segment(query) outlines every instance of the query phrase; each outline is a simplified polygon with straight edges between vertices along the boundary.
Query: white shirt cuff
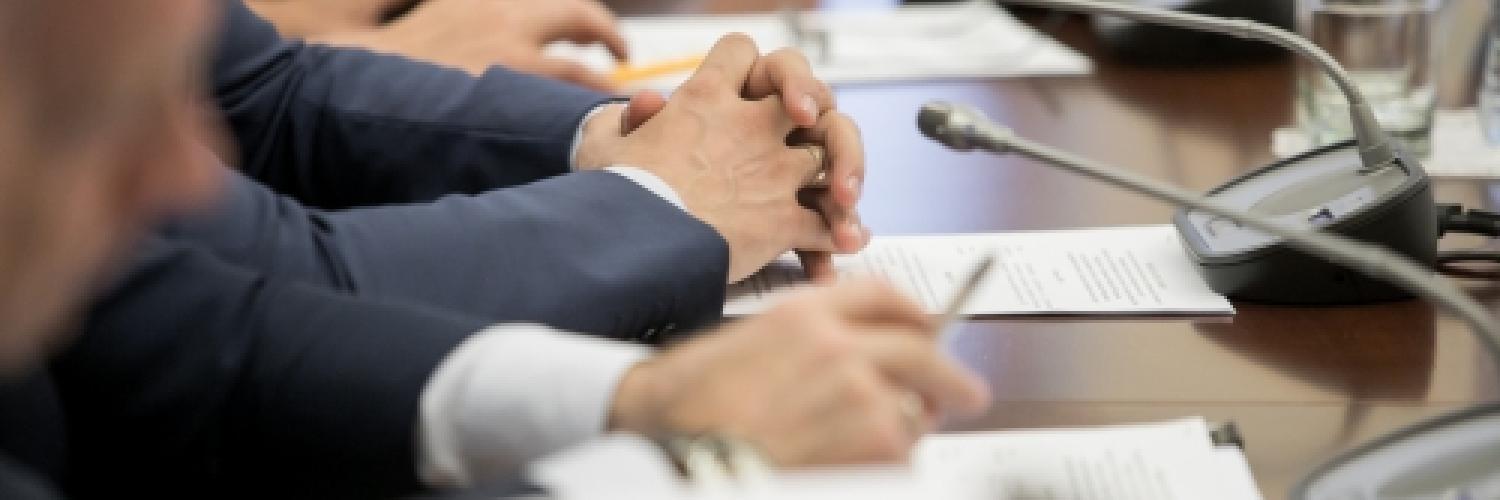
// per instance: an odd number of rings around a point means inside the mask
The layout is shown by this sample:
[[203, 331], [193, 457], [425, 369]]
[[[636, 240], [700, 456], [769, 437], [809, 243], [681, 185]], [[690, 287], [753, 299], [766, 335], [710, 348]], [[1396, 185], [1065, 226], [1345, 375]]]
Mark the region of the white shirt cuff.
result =
[[[638, 167], [620, 165], [608, 167], [603, 169], [623, 176], [680, 209], [686, 211], [685, 205], [676, 191], [654, 174]], [[576, 171], [578, 167], [576, 158], [581, 141], [585, 124], [608, 106], [623, 102], [615, 100], [607, 102], [595, 107], [588, 112], [579, 123], [570, 147], [569, 158], [569, 165], [571, 170]]]
[[432, 487], [463, 487], [518, 471], [527, 462], [602, 434], [618, 383], [630, 368], [651, 354], [645, 346], [563, 333], [537, 324], [497, 325], [476, 334], [452, 352], [439, 366], [421, 396], [418, 473]]
[[576, 158], [581, 141], [584, 128], [589, 121], [608, 106], [628, 102], [617, 99], [612, 99], [589, 110], [583, 117], [575, 130], [575, 134], [571, 142], [568, 159], [570, 170], [577, 171], [578, 167]]
[[658, 176], [642, 168], [622, 165], [606, 167], [604, 170], [624, 177], [673, 205], [682, 211], [688, 211], [678, 193], [669, 185]]

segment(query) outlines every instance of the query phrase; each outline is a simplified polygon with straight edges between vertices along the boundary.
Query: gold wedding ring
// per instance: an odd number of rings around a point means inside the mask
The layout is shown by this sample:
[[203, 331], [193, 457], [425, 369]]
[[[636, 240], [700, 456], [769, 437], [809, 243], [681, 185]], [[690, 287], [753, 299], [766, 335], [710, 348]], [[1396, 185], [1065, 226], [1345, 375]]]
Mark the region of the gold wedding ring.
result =
[[816, 170], [812, 171], [803, 183], [803, 187], [816, 188], [827, 187], [832, 182], [829, 178], [828, 166], [826, 158], [826, 152], [821, 146], [811, 145], [796, 146], [805, 151], [812, 156]]

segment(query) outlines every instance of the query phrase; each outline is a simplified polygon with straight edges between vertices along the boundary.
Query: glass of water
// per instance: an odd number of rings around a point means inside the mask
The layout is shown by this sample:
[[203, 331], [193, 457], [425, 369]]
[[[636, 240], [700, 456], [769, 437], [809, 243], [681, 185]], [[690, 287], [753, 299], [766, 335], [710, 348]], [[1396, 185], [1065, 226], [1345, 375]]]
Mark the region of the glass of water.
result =
[[[1333, 56], [1347, 71], [1357, 87], [1363, 92], [1383, 128], [1415, 155], [1426, 156], [1429, 152], [1436, 93], [1433, 78], [1434, 58], [1432, 29], [1441, 0], [1299, 0], [1299, 31]], [[1352, 137], [1347, 101], [1336, 85], [1313, 65], [1304, 63], [1299, 70], [1297, 114], [1299, 125], [1314, 145], [1324, 145]]]

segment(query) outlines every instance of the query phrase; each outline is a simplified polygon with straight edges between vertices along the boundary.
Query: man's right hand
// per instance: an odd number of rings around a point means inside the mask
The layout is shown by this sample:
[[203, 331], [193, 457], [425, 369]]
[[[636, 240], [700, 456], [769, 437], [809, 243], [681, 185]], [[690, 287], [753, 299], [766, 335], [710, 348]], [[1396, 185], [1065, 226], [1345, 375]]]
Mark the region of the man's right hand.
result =
[[425, 0], [399, 18], [377, 28], [326, 33], [308, 39], [319, 43], [359, 46], [378, 51], [400, 54], [480, 74], [491, 66], [502, 65], [510, 69], [546, 76], [605, 90], [614, 87], [607, 77], [575, 62], [545, 56], [545, 45], [564, 40], [582, 44], [601, 43], [618, 60], [624, 60], [626, 53], [625, 43], [612, 12], [595, 0], [550, 0], [542, 2], [526, 0]]
[[834, 287], [806, 291], [764, 314], [734, 324], [671, 349], [629, 370], [617, 390], [610, 415], [611, 430], [631, 431], [659, 437], [674, 433], [714, 432], [753, 443], [776, 465], [788, 467], [815, 465], [905, 461], [916, 439], [933, 428], [943, 414], [974, 414], [987, 407], [988, 395], [982, 382], [941, 353], [935, 341], [937, 326], [932, 318], [887, 285], [877, 282], [851, 282]]
[[661, 110], [612, 146], [605, 154], [608, 164], [638, 166], [658, 176], [680, 195], [689, 212], [717, 230], [730, 247], [729, 283], [739, 281], [790, 249], [837, 251], [828, 224], [820, 213], [798, 204], [797, 193], [821, 167], [816, 157], [804, 149], [787, 146], [789, 134], [797, 127], [776, 94], [757, 100], [746, 100], [741, 94], [760, 55], [754, 43], [745, 35], [728, 35], [714, 46], [696, 73], [678, 89]]
[[404, 4], [404, 0], [246, 0], [245, 5], [275, 26], [282, 36], [299, 38], [336, 32], [361, 30], [375, 27], [381, 22], [381, 16]]

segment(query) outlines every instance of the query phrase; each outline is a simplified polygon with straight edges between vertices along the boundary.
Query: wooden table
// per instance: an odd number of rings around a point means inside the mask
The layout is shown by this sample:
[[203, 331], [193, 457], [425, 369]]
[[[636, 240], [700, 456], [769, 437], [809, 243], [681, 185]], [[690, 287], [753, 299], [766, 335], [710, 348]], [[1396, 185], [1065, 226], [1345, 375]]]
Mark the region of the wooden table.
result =
[[[1420, 301], [1353, 307], [1285, 307], [1238, 303], [1234, 318], [999, 320], [968, 323], [956, 340], [955, 352], [989, 382], [996, 403], [984, 417], [949, 423], [951, 431], [1119, 423], [1198, 415], [1239, 424], [1254, 473], [1266, 498], [1281, 499], [1306, 471], [1338, 452], [1410, 422], [1500, 396], [1500, 376], [1462, 324]], [[1174, 208], [1017, 158], [952, 153], [921, 137], [915, 127], [915, 111], [930, 98], [974, 104], [1023, 136], [1198, 190], [1210, 189], [1238, 173], [1270, 161], [1270, 132], [1293, 121], [1294, 67], [1291, 60], [1242, 66], [1192, 69], [1141, 68], [1109, 61], [1080, 17], [1050, 30], [1069, 44], [1097, 58], [1093, 76], [878, 85], [843, 88], [838, 93], [840, 108], [861, 124], [866, 142], [869, 172], [862, 213], [876, 234], [1002, 231], [1167, 223]], [[1494, 209], [1500, 194], [1490, 182], [1438, 181], [1437, 199]], [[1495, 287], [1470, 283], [1489, 305], [1500, 306]], [[721, 2], [734, 10], [747, 2]]]

